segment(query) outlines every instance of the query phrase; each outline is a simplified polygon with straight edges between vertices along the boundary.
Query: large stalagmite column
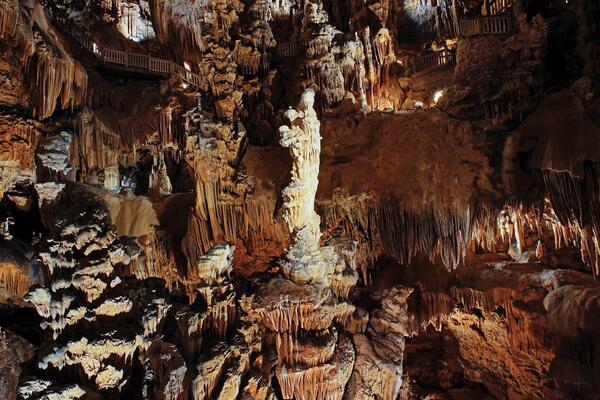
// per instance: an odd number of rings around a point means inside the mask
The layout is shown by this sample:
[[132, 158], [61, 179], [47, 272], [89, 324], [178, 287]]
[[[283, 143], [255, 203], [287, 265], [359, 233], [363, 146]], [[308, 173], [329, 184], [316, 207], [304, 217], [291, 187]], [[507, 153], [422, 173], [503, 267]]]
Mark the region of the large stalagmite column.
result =
[[292, 233], [304, 228], [311, 229], [317, 242], [320, 236], [319, 227], [320, 219], [314, 210], [314, 202], [316, 194], [320, 161], [320, 122], [313, 107], [314, 103], [315, 92], [311, 89], [307, 89], [303, 94], [296, 110], [291, 108], [284, 114], [291, 122], [290, 126], [284, 126], [280, 127], [281, 138], [279, 143], [284, 147], [289, 147], [293, 162], [291, 173], [292, 177], [291, 182], [283, 191], [284, 202], [283, 209], [283, 215]]
[[320, 123], [313, 107], [315, 92], [309, 88], [303, 94], [297, 107], [285, 113], [291, 124], [280, 128], [282, 146], [289, 148], [292, 158], [291, 182], [282, 192], [284, 202], [281, 212], [292, 235], [292, 243], [281, 262], [281, 270], [286, 277], [276, 277], [259, 289], [255, 297], [252, 311], [265, 328], [275, 333], [273, 344], [277, 350], [277, 362], [275, 374], [279, 384], [282, 398], [302, 400], [341, 400], [354, 364], [354, 350], [350, 340], [344, 333], [339, 333], [335, 325], [341, 325], [350, 318], [355, 308], [351, 304], [340, 302], [331, 292], [329, 275], [333, 276], [332, 281], [340, 293], [348, 293], [350, 289], [338, 283], [345, 281], [342, 276], [334, 276], [336, 248], [320, 248], [320, 218], [314, 209], [315, 199], [318, 183], [320, 147]]
[[282, 192], [284, 202], [281, 213], [286, 222], [293, 237], [292, 244], [286, 254], [286, 258], [282, 264], [284, 274], [291, 280], [299, 284], [310, 283], [327, 286], [326, 268], [320, 249], [320, 218], [314, 209], [320, 161], [320, 123], [313, 107], [314, 103], [315, 92], [311, 89], [306, 89], [296, 109], [290, 108], [285, 114], [290, 121], [290, 126], [280, 126], [280, 144], [290, 149], [292, 160], [291, 182]]

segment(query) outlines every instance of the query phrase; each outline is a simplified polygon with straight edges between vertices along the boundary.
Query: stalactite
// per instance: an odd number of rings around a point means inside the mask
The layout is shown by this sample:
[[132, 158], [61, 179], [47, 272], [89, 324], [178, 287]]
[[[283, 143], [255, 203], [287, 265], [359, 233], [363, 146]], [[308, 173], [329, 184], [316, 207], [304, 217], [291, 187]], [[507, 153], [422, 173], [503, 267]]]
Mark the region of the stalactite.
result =
[[19, 10], [18, 3], [14, 4], [10, 4], [2, 3], [0, 6], [0, 37], [4, 39], [15, 38], [20, 19], [18, 13], [19, 15]]
[[334, 355], [331, 362], [307, 369], [301, 370], [288, 369], [285, 365], [281, 366], [276, 369], [276, 375], [281, 387], [283, 399], [313, 400], [340, 400], [344, 393], [344, 388], [350, 376], [354, 362], [354, 351], [350, 340], [342, 335], [338, 343], [339, 349]]
[[572, 245], [580, 249], [582, 260], [596, 275], [600, 273], [600, 251], [598, 236], [600, 229], [599, 221], [600, 209], [600, 196], [597, 189], [600, 185], [600, 177], [598, 163], [588, 161], [584, 166], [584, 175], [580, 177], [574, 177], [568, 172], [559, 172], [547, 170], [539, 172], [536, 176], [538, 184], [544, 189], [544, 193], [548, 196], [544, 218], [547, 226], [551, 227], [555, 240], [555, 249], [568, 245]]
[[584, 165], [584, 173], [583, 196], [585, 199], [585, 206], [588, 211], [589, 217], [589, 224], [584, 224], [584, 235], [582, 238], [582, 254], [583, 256], [584, 245], [588, 256], [584, 256], [584, 260], [592, 267], [596, 275], [600, 275], [600, 182], [600, 163], [596, 162], [589, 162]]
[[150, 11], [152, 18], [152, 25], [155, 31], [157, 39], [164, 44], [172, 43], [177, 45], [182, 51], [182, 58], [194, 61], [199, 61], [198, 55], [198, 50], [204, 49], [204, 42], [202, 36], [202, 30], [201, 26], [203, 21], [208, 21], [215, 15], [209, 8], [209, 2], [204, 0], [184, 5], [166, 0], [151, 0], [149, 3]]
[[263, 320], [263, 322], [267, 327], [276, 332], [296, 332], [301, 329], [307, 331], [322, 331], [333, 325], [334, 320], [342, 324], [349, 319], [354, 311], [354, 307], [347, 303], [331, 303], [331, 299], [324, 299], [325, 303], [315, 302], [314, 299], [305, 301], [285, 299], [277, 302], [273, 301], [263, 308], [258, 309], [257, 312]]
[[204, 360], [202, 358], [198, 364], [199, 375], [194, 381], [192, 386], [193, 400], [207, 400], [211, 398], [225, 371], [225, 362], [230, 356], [231, 350], [226, 347], [223, 342], [219, 342], [213, 352], [213, 353], [222, 355], [220, 356]]
[[[512, 303], [514, 295], [511, 289], [499, 287], [484, 292], [468, 288], [451, 287], [448, 294], [441, 292], [430, 292], [426, 290], [418, 284], [410, 298], [409, 296], [409, 309], [414, 318], [410, 322], [409, 330], [412, 335], [418, 335], [420, 331], [425, 329], [431, 324], [437, 331], [441, 330], [443, 321], [459, 306], [463, 307], [468, 310], [475, 309], [479, 309], [486, 312], [494, 312], [500, 305], [507, 311], [507, 320], [511, 320], [514, 317], [509, 313], [512, 309]], [[513, 332], [517, 332], [516, 328]]]
[[10, 144], [10, 146], [3, 146], [0, 152], [0, 161], [4, 164], [14, 163], [23, 169], [31, 169], [33, 166], [34, 154], [34, 150], [37, 146], [40, 137], [40, 133], [36, 128], [25, 121], [10, 119], [0, 116], [0, 123], [3, 127], [3, 131], [0, 134], [0, 140]]
[[159, 151], [153, 155], [153, 162], [151, 172], [149, 178], [148, 188], [149, 192], [159, 196], [165, 196], [170, 195], [172, 191], [172, 187], [170, 179], [168, 175], [163, 152]]
[[[323, 209], [324, 218], [327, 224], [341, 224], [352, 237], [356, 237], [356, 230], [361, 231], [376, 256], [382, 249], [386, 253], [396, 258], [403, 264], [409, 263], [416, 254], [425, 254], [432, 258], [439, 254], [448, 269], [456, 268], [463, 259], [472, 237], [472, 229], [477, 219], [481, 220], [481, 213], [472, 213], [470, 209], [441, 211], [432, 209], [419, 214], [405, 210], [397, 202], [389, 201], [383, 201], [377, 202], [367, 197], [354, 200], [359, 203], [352, 209], [344, 207], [333, 206], [333, 209], [328, 206]], [[485, 224], [479, 224], [476, 232], [489, 232]]]
[[[397, 202], [377, 201], [367, 196], [350, 197], [341, 197], [332, 202], [328, 201], [318, 203], [319, 214], [323, 217], [323, 228], [330, 233], [336, 229], [342, 229], [345, 235], [365, 244], [365, 253], [369, 259], [373, 260], [382, 254], [391, 255], [404, 264], [408, 264], [418, 254], [424, 254], [433, 259], [439, 254], [447, 268], [454, 268], [464, 259], [467, 249], [476, 252], [478, 248], [490, 252], [495, 252], [499, 244], [506, 243], [513, 246], [517, 258], [535, 253], [535, 249], [526, 249], [525, 238], [529, 235], [536, 235], [541, 238], [546, 229], [554, 234], [556, 250], [569, 244], [582, 249], [582, 255], [588, 265], [596, 263], [596, 236], [592, 227], [583, 228], [575, 221], [569, 222], [566, 226], [561, 223], [548, 201], [545, 210], [535, 205], [514, 204], [510, 203], [499, 210], [492, 206], [478, 205], [472, 208], [442, 211], [433, 209], [420, 213], [410, 212], [401, 207]], [[366, 270], [363, 274], [363, 279], [367, 279]]]
[[376, 85], [377, 79], [376, 75], [376, 70], [374, 64], [373, 57], [373, 53], [371, 44], [370, 31], [369, 27], [366, 27], [361, 33], [361, 38], [363, 42], [364, 50], [366, 58], [367, 72], [367, 77], [369, 84], [371, 109], [374, 109], [374, 92]]
[[102, 170], [108, 167], [113, 167], [118, 165], [118, 158], [121, 152], [122, 144], [119, 135], [110, 128], [105, 125], [95, 114], [84, 108], [75, 121], [77, 128], [78, 134], [75, 147], [77, 150], [76, 156], [80, 170], [84, 176], [93, 171]]
[[284, 224], [275, 220], [275, 205], [273, 199], [263, 198], [249, 198], [240, 204], [217, 200], [217, 194], [221, 185], [217, 183], [205, 183], [199, 182], [196, 194], [200, 197], [188, 228], [188, 232], [182, 243], [182, 249], [190, 262], [194, 262], [211, 247], [216, 243], [221, 242], [235, 243], [238, 238], [247, 238], [251, 232], [261, 238], [272, 238], [279, 241], [286, 240], [288, 233]]
[[5, 288], [10, 294], [21, 297], [28, 290], [32, 283], [26, 271], [11, 263], [5, 261], [0, 263], [0, 287]]
[[375, 36], [372, 42], [372, 46], [374, 57], [375, 66], [380, 67], [396, 60], [396, 57], [393, 45], [392, 38], [386, 28], [382, 28]]
[[180, 149], [185, 148], [186, 135], [184, 128], [184, 121], [181, 106], [175, 103], [173, 104], [169, 103], [164, 106], [157, 107], [157, 111], [159, 112], [158, 131], [160, 140], [160, 145], [164, 147], [171, 146], [175, 146]]
[[259, 70], [261, 66], [261, 54], [257, 51], [249, 47], [243, 46], [239, 40], [237, 40], [233, 52], [233, 59], [239, 68], [241, 68], [244, 73], [244, 75], [253, 76], [257, 75]]
[[35, 81], [31, 83], [36, 93], [36, 102], [33, 109], [34, 114], [41, 119], [45, 119], [51, 116], [55, 111], [72, 109], [82, 105], [86, 98], [87, 84], [87, 75], [84, 69], [72, 60], [68, 59], [62, 59], [46, 52], [37, 51], [32, 57], [29, 63], [30, 76], [35, 77]]
[[572, 218], [574, 218], [581, 223], [583, 214], [581, 192], [578, 182], [572, 179], [568, 172], [564, 172], [542, 171], [543, 187], [545, 187], [554, 211], [563, 225], [567, 225]]
[[158, 131], [159, 128], [160, 114], [153, 113], [143, 115], [143, 118], [136, 116], [129, 118], [125, 118], [118, 121], [118, 130], [124, 149], [133, 149], [140, 148], [144, 142], [145, 143], [149, 133]]

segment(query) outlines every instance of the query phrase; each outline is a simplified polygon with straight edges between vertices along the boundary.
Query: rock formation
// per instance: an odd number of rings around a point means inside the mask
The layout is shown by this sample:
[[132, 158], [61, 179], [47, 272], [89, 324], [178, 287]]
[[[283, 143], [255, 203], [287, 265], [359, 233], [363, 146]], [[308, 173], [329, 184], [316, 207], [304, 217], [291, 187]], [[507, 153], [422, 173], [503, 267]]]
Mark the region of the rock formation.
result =
[[0, 0], [0, 396], [9, 399], [342, 399], [596, 399], [600, 394], [599, 307], [600, 239], [600, 127], [598, 2], [593, 0], [244, 0], [155, 0], [80, 2], [57, 0]]
[[314, 90], [306, 89], [296, 109], [290, 109], [285, 113], [292, 125], [280, 127], [282, 146], [289, 148], [292, 160], [291, 182], [282, 192], [283, 202], [281, 213], [292, 235], [292, 242], [287, 250], [281, 265], [282, 278], [274, 278], [258, 291], [256, 298], [257, 317], [265, 328], [275, 333], [274, 345], [277, 353], [276, 377], [284, 399], [341, 399], [353, 367], [355, 355], [349, 338], [343, 334], [339, 334], [334, 324], [344, 322], [355, 309], [350, 304], [337, 301], [331, 289], [329, 275], [335, 273], [333, 259], [326, 260], [320, 245], [320, 217], [315, 213], [314, 204], [318, 182], [320, 147], [320, 124], [314, 109]]
[[320, 123], [313, 107], [315, 93], [311, 90], [306, 90], [303, 95], [299, 104], [297, 110], [291, 109], [286, 112], [286, 117], [291, 121], [291, 126], [284, 126], [280, 128], [281, 136], [280, 144], [284, 147], [289, 148], [292, 160], [291, 182], [282, 192], [283, 202], [281, 213], [293, 237], [291, 245], [286, 254], [286, 263], [282, 266], [284, 274], [291, 280], [298, 284], [310, 283], [327, 285], [326, 268], [319, 246], [321, 234], [320, 229], [320, 218], [315, 211], [314, 205], [318, 182], [320, 147]]

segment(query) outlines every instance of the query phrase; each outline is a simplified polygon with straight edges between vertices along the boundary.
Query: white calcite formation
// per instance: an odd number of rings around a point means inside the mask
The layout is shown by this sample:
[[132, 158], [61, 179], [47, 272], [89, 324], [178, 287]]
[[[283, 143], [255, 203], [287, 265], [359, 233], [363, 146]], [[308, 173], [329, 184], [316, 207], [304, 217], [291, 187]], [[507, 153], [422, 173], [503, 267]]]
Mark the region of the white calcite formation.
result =
[[39, 379], [32, 377], [30, 377], [22, 381], [16, 392], [19, 399], [33, 399], [56, 400], [70, 400], [83, 399], [86, 394], [85, 390], [79, 384], [70, 384], [55, 386], [51, 380], [45, 379]]
[[172, 189], [172, 185], [168, 175], [163, 152], [159, 152], [153, 155], [153, 163], [151, 173], [149, 179], [149, 190], [159, 195], [164, 196], [171, 194]]
[[227, 244], [220, 244], [215, 246], [206, 254], [200, 257], [196, 264], [196, 268], [192, 272], [192, 279], [202, 284], [216, 286], [220, 284], [223, 284], [226, 279], [230, 278], [233, 266], [233, 258], [234, 246]]
[[38, 393], [42, 392], [47, 389], [52, 385], [52, 382], [48, 380], [38, 379], [31, 380], [27, 380], [23, 382], [20, 386], [17, 391], [18, 395], [23, 398], [29, 398], [33, 396]]
[[226, 244], [221, 244], [214, 247], [197, 261], [196, 267], [184, 283], [191, 303], [196, 301], [198, 296], [206, 306], [204, 310], [193, 312], [187, 309], [177, 312], [175, 317], [179, 333], [183, 340], [184, 358], [194, 361], [200, 353], [203, 344], [207, 338], [214, 337], [224, 340], [237, 318], [236, 295], [233, 286], [229, 281], [232, 265], [234, 246]]
[[119, 31], [124, 36], [134, 41], [139, 42], [155, 38], [155, 33], [151, 22], [148, 18], [150, 12], [148, 2], [144, 1], [137, 3], [119, 2], [120, 6], [120, 17], [118, 21], [117, 27]]
[[37, 153], [37, 160], [41, 169], [53, 178], [64, 179], [66, 178], [71, 179], [75, 171], [72, 167], [70, 158], [73, 136], [65, 131], [59, 134], [41, 139], [39, 145]]
[[[51, 234], [42, 244], [38, 258], [48, 277], [48, 287], [33, 287], [24, 298], [33, 304], [43, 320], [40, 327], [51, 333], [52, 343], [51, 351], [39, 360], [38, 369], [42, 375], [50, 371], [61, 371], [66, 367], [77, 369], [86, 379], [80, 382], [100, 392], [119, 390], [128, 382], [133, 355], [138, 351], [142, 352], [150, 346], [160, 330], [171, 306], [164, 298], [159, 297], [160, 290], [146, 288], [128, 280], [121, 280], [115, 276], [140, 254], [130, 245], [124, 245], [118, 241], [111, 225], [107, 207], [98, 197], [80, 188], [68, 187], [63, 202], [57, 208]], [[60, 392], [59, 398], [69, 398], [52, 383], [43, 390], [44, 396]], [[27, 386], [22, 389], [23, 393], [36, 392]]]
[[281, 262], [281, 270], [286, 278], [275, 278], [260, 288], [250, 313], [267, 329], [275, 333], [273, 344], [278, 352], [275, 373], [284, 399], [341, 399], [354, 364], [354, 350], [350, 340], [345, 334], [339, 334], [334, 324], [344, 325], [351, 317], [355, 309], [353, 305], [338, 301], [336, 297], [347, 298], [351, 289], [357, 282], [356, 268], [352, 253], [357, 248], [338, 243], [324, 248], [320, 247], [320, 218], [314, 209], [314, 205], [318, 182], [320, 147], [319, 121], [313, 107], [315, 92], [309, 89], [304, 92], [297, 108], [288, 110], [285, 114], [292, 124], [280, 128], [282, 146], [289, 147], [292, 159], [291, 183], [283, 191], [283, 204], [281, 212], [292, 235], [292, 242]]
[[323, 3], [319, 2], [304, 2], [304, 8], [301, 31], [299, 39], [305, 50], [305, 59], [303, 67], [306, 78], [305, 84], [318, 90], [319, 99], [327, 106], [335, 104], [342, 99], [345, 93], [345, 84], [342, 69], [336, 60], [339, 56], [340, 48], [334, 48], [334, 37], [338, 36], [341, 32], [328, 22], [328, 15]]
[[284, 274], [293, 281], [299, 284], [310, 283], [327, 285], [326, 267], [320, 251], [320, 218], [314, 207], [318, 183], [319, 161], [321, 147], [320, 124], [314, 108], [315, 93], [311, 88], [304, 92], [296, 109], [289, 109], [285, 114], [290, 122], [290, 126], [281, 126], [280, 131], [281, 136], [280, 145], [289, 148], [292, 160], [291, 183], [282, 191], [283, 203], [281, 213], [288, 226], [293, 238], [293, 242], [286, 254], [286, 258], [282, 265]]
[[64, 188], [65, 184], [64, 183], [48, 182], [40, 183], [33, 185], [38, 195], [38, 197], [42, 206], [51, 204], [57, 197]]

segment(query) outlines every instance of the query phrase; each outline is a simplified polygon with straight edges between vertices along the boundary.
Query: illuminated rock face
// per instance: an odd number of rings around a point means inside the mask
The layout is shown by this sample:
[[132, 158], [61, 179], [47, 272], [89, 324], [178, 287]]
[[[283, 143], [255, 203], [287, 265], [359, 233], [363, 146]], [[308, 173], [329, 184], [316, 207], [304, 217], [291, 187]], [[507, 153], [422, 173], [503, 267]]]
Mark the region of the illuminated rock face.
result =
[[154, 155], [152, 169], [151, 174], [149, 180], [149, 190], [159, 195], [164, 196], [171, 194], [172, 190], [172, 185], [170, 181], [164, 159], [164, 154], [160, 152]]
[[285, 276], [299, 284], [310, 283], [327, 285], [326, 268], [320, 250], [320, 218], [315, 211], [315, 200], [318, 182], [320, 147], [320, 123], [314, 109], [314, 91], [309, 89], [305, 91], [296, 109], [289, 109], [285, 115], [292, 124], [280, 128], [281, 139], [279, 144], [289, 149], [292, 159], [291, 183], [282, 191], [283, 203], [281, 214], [287, 223], [292, 236], [292, 244], [286, 254], [286, 259], [282, 265]]
[[0, 399], [219, 399], [268, 400], [565, 399], [595, 400], [600, 394], [599, 284], [594, 276], [600, 273], [600, 110], [597, 1], [423, 0], [160, 0], [75, 2], [64, 0], [0, 0]]
[[351, 375], [356, 356], [350, 338], [344, 333], [338, 334], [337, 324], [344, 324], [355, 309], [351, 304], [338, 301], [330, 287], [330, 279], [335, 282], [335, 293], [342, 298], [347, 298], [351, 288], [356, 284], [355, 273], [356, 267], [350, 260], [357, 249], [350, 247], [346, 249], [346, 254], [342, 255], [343, 245], [320, 248], [320, 219], [314, 208], [318, 181], [320, 146], [319, 120], [314, 109], [314, 91], [309, 89], [304, 92], [296, 109], [289, 109], [285, 114], [292, 124], [280, 128], [281, 145], [290, 149], [292, 160], [291, 183], [282, 191], [283, 203], [281, 213], [288, 226], [292, 236], [292, 242], [281, 262], [281, 269], [285, 278], [274, 278], [258, 291], [253, 312], [264, 327], [275, 334], [275, 341], [267, 344], [275, 346], [277, 354], [275, 374], [284, 399], [342, 399], [345, 386]]

